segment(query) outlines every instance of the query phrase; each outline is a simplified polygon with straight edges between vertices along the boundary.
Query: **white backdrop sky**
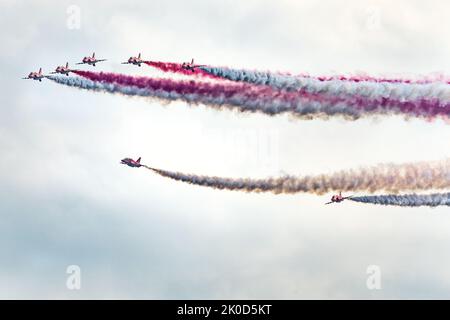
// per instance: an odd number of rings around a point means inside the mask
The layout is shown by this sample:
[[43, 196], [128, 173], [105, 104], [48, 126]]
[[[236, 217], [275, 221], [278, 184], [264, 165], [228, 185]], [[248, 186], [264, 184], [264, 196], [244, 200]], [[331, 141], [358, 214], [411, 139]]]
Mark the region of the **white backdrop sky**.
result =
[[[177, 183], [152, 174], [144, 169], [131, 169], [119, 164], [121, 158], [142, 156], [144, 163], [169, 170], [236, 177], [263, 177], [283, 174], [310, 174], [379, 163], [443, 159], [449, 156], [450, 126], [442, 121], [405, 120], [399, 117], [345, 121], [340, 119], [303, 121], [283, 116], [271, 117], [214, 110], [177, 103], [164, 105], [159, 102], [81, 91], [46, 81], [41, 83], [19, 79], [42, 66], [46, 72], [67, 61], [71, 64], [95, 50], [98, 56], [109, 59], [95, 70], [162, 76], [152, 68], [119, 65], [124, 59], [141, 52], [144, 58], [165, 61], [185, 61], [193, 57], [200, 63], [317, 74], [366, 72], [372, 75], [450, 73], [450, 1], [437, 1], [181, 1], [34, 1], [0, 0], [0, 38], [2, 42], [0, 84], [0, 298], [417, 298], [450, 298], [450, 216], [448, 208], [387, 208], [347, 202], [334, 206], [324, 206], [328, 196], [253, 194], [214, 190]], [[82, 268], [82, 288], [78, 292], [66, 289], [66, 266], [75, 264]], [[382, 290], [371, 291], [366, 288], [366, 267], [377, 264], [382, 270]], [[80, 7], [81, 28], [72, 30], [67, 27], [69, 5]]]

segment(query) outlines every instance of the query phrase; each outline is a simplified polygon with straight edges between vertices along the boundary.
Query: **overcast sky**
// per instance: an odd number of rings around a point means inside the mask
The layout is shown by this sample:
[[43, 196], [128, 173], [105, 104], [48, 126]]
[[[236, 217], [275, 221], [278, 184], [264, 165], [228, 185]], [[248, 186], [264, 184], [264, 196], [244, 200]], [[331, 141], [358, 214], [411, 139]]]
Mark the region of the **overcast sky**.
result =
[[[301, 73], [321, 74], [365, 72], [372, 75], [450, 74], [450, 3], [446, 1], [206, 1], [159, 0], [149, 1], [42, 1], [0, 0], [0, 70], [0, 277], [0, 298], [168, 298], [256, 298], [327, 298], [450, 298], [450, 214], [448, 209], [378, 207], [350, 202], [324, 207], [330, 196], [253, 194], [213, 190], [164, 179], [142, 168], [132, 169], [119, 164], [120, 158], [141, 156], [145, 164], [190, 173], [256, 178], [286, 174], [311, 174], [380, 163], [443, 159], [449, 156], [450, 124], [397, 117], [347, 121], [340, 119], [304, 121], [287, 117], [219, 111], [178, 102], [167, 105], [160, 102], [81, 91], [48, 81], [38, 82], [19, 79], [41, 66], [46, 73], [67, 61], [72, 65], [94, 50], [99, 58], [108, 58], [94, 69], [152, 76], [166, 76], [148, 67], [123, 66], [119, 62], [141, 52], [145, 59], [182, 62], [194, 57], [198, 63]], [[66, 286], [68, 265], [81, 267], [81, 290], [69, 290]], [[381, 290], [369, 290], [366, 284], [370, 264], [381, 269]], [[73, 15], [80, 9], [79, 29]]]

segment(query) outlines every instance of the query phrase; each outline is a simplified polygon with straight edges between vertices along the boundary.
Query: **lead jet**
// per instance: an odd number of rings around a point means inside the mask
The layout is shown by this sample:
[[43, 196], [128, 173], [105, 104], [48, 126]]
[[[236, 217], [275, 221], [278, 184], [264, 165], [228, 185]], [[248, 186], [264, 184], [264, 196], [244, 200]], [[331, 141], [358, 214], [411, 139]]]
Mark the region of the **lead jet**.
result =
[[44, 77], [45, 77], [42, 73], [42, 68], [40, 68], [38, 72], [30, 72], [28, 76], [21, 79], [26, 79], [37, 80], [41, 82]]
[[184, 62], [182, 63], [181, 68], [189, 71], [195, 72], [195, 68], [206, 66], [207, 65], [194, 65], [194, 60], [192, 57], [191, 62]]
[[130, 167], [137, 167], [137, 168], [142, 166], [141, 162], [140, 164], [141, 158], [140, 156], [137, 160], [134, 160], [130, 158], [125, 158], [121, 160], [121, 164], [124, 164], [129, 166]]
[[122, 62], [122, 64], [129, 64], [138, 65], [140, 67], [143, 62], [144, 64], [144, 62], [141, 58], [141, 53], [139, 53], [137, 57], [135, 57], [131, 56], [126, 62]]
[[340, 191], [338, 195], [334, 195], [331, 197], [331, 201], [324, 204], [340, 203], [339, 202], [345, 201], [343, 200], [348, 199], [352, 197], [352, 196], [343, 197]]
[[79, 65], [82, 64], [86, 64], [90, 65], [95, 66], [95, 64], [99, 62], [106, 61], [106, 59], [96, 59], [95, 56], [95, 52], [91, 55], [93, 56], [87, 56], [83, 58], [81, 62], [75, 64]]
[[68, 73], [73, 71], [70, 68], [69, 70], [69, 65], [67, 61], [65, 66], [58, 66], [53, 73], [52, 71], [51, 74], [65, 74], [67, 76], [70, 74]]

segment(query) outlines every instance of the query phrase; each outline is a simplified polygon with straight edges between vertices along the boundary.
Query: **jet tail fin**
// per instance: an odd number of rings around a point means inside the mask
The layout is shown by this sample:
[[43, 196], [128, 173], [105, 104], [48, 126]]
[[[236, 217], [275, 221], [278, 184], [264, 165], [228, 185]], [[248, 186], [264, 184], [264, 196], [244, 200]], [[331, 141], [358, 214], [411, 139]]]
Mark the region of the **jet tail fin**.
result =
[[42, 68], [39, 69], [39, 74], [43, 73], [42, 72]]
[[69, 65], [67, 61], [66, 63], [66, 67], [67, 69]]
[[94, 53], [93, 51], [92, 58], [95, 58], [95, 52]]
[[139, 53], [138, 56], [139, 60], [141, 57], [141, 53]]
[[138, 163], [140, 163], [141, 159], [141, 157], [140, 157], [135, 161]]

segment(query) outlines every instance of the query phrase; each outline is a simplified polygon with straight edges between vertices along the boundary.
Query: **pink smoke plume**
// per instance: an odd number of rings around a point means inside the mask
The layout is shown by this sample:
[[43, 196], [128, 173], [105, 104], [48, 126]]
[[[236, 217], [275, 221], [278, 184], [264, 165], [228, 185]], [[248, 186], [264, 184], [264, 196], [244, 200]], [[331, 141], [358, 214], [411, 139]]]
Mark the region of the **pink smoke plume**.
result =
[[425, 84], [435, 82], [441, 82], [445, 83], [450, 84], [450, 79], [441, 75], [423, 76], [417, 79], [409, 78], [395, 78], [381, 77], [377, 77], [366, 75], [340, 75], [318, 76], [311, 76], [307, 74], [301, 74], [300, 77], [314, 78], [320, 81], [330, 81], [335, 80], [355, 82], [363, 82], [390, 83], [420, 84]]
[[[114, 83], [125, 86], [132, 86], [143, 89], [160, 90], [168, 92], [175, 92], [179, 94], [188, 95], [192, 94], [216, 97], [222, 97], [229, 100], [238, 97], [242, 99], [258, 101], [272, 101], [277, 100], [284, 103], [284, 107], [279, 106], [284, 112], [288, 111], [286, 107], [293, 107], [296, 103], [301, 102], [311, 101], [324, 104], [335, 104], [344, 101], [338, 97], [328, 97], [324, 95], [300, 91], [296, 92], [282, 92], [274, 89], [268, 86], [259, 86], [243, 83], [218, 83], [198, 82], [191, 80], [180, 80], [130, 76], [121, 74], [75, 70], [73, 72], [90, 80], [99, 82]], [[279, 113], [274, 110], [273, 114]]]
[[[241, 70], [241, 72], [256, 73], [266, 74], [275, 76], [284, 76], [294, 78], [301, 78], [317, 80], [323, 82], [332, 81], [355, 82], [391, 83], [392, 84], [428, 84], [438, 82], [450, 84], [450, 78], [442, 74], [434, 74], [411, 77], [403, 77], [373, 76], [363, 73], [351, 75], [340, 74], [320, 75], [312, 75], [306, 72], [298, 74], [294, 74], [287, 72], [275, 72], [265, 71], [267, 72], [259, 71]], [[229, 70], [236, 70], [238, 69], [222, 68], [217, 67], [216, 69]], [[209, 67], [201, 67], [206, 72], [207, 69], [211, 70], [215, 68], [208, 69]]]
[[196, 76], [200, 76], [209, 78], [220, 79], [220, 77], [217, 77], [199, 68], [195, 68], [194, 70], [189, 70], [183, 69], [181, 64], [177, 63], [170, 62], [150, 61], [145, 61], [145, 64], [156, 68], [164, 72], [176, 73], [181, 74], [192, 76], [192, 75]]
[[339, 114], [357, 118], [363, 115], [376, 114], [402, 114], [406, 116], [415, 116], [430, 119], [439, 116], [448, 119], [450, 115], [450, 102], [437, 99], [428, 99], [420, 97], [415, 99], [394, 99], [382, 96], [368, 97], [357, 95], [322, 93], [313, 93], [303, 89], [292, 91], [277, 90], [270, 86], [255, 85], [247, 83], [213, 83], [165, 79], [158, 79], [146, 77], [137, 77], [111, 73], [83, 71], [77, 70], [75, 73], [90, 80], [154, 90], [161, 90], [167, 92], [175, 92], [181, 95], [197, 95], [223, 98], [222, 104], [239, 105], [242, 111], [257, 111], [272, 115], [280, 113], [290, 112], [301, 116], [317, 114], [334, 115]]

